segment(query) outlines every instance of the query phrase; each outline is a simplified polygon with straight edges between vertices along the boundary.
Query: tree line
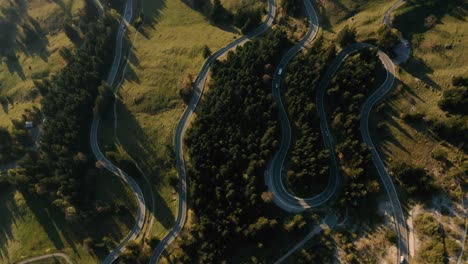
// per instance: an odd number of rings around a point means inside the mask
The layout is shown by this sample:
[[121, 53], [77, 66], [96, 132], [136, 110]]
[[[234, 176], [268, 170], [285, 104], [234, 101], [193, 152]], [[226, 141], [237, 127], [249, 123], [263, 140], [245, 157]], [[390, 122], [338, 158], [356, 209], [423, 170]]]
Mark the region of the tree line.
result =
[[67, 52], [67, 65], [56, 74], [50, 78], [34, 82], [43, 97], [41, 101], [41, 109], [46, 118], [41, 134], [40, 152], [29, 152], [18, 162], [19, 168], [14, 170], [10, 170], [8, 176], [10, 182], [14, 184], [21, 190], [48, 198], [55, 205], [70, 213], [79, 213], [79, 209], [84, 208], [92, 194], [92, 178], [97, 175], [93, 157], [90, 152], [89, 131], [94, 109], [101, 108], [102, 102], [96, 100], [107, 89], [100, 85], [106, 74], [113, 56], [113, 48], [114, 34], [112, 28], [118, 24], [108, 13], [101, 21], [95, 22], [93, 18], [82, 16], [80, 26], [85, 33], [83, 39], [84, 47]]

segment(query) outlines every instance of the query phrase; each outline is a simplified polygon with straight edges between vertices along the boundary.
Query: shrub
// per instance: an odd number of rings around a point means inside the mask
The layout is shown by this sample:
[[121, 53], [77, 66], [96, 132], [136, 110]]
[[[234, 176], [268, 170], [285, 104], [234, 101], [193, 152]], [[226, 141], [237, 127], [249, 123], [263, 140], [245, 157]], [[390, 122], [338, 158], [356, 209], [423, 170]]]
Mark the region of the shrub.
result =
[[356, 42], [356, 29], [348, 26], [347, 24], [338, 34], [336, 40], [339, 43], [340, 47], [344, 48], [344, 47], [348, 46], [348, 45]]

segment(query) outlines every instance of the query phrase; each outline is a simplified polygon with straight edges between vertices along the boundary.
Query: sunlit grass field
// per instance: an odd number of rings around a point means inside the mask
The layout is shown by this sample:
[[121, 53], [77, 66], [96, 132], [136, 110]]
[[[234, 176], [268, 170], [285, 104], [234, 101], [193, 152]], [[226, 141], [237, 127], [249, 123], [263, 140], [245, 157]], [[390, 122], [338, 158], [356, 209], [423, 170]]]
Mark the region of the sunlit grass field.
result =
[[[62, 27], [64, 20], [75, 16], [84, 5], [84, 0], [68, 0], [58, 1], [36, 0], [24, 0], [14, 1], [0, 0], [0, 19], [4, 18], [8, 10], [14, 10], [17, 14], [12, 22], [13, 26], [9, 26], [0, 30], [8, 39], [8, 43], [2, 43], [0, 50], [0, 97], [5, 99], [0, 110], [0, 126], [8, 128], [11, 124], [10, 120], [18, 118], [22, 114], [24, 109], [39, 104], [39, 94], [33, 83], [33, 79], [41, 79], [49, 76], [64, 66], [64, 62], [58, 52], [60, 47], [72, 47], [73, 45], [63, 32]], [[36, 36], [32, 41], [25, 41], [25, 30], [28, 26], [32, 28]], [[7, 59], [6, 54], [15, 55], [17, 59]]]
[[[467, 23], [454, 12], [444, 13], [447, 8], [440, 8], [441, 10], [414, 9], [414, 5], [408, 4], [399, 8], [394, 24], [412, 43], [412, 58], [399, 69], [400, 85], [397, 85], [383, 113], [376, 118], [385, 118], [390, 134], [381, 141], [382, 151], [392, 160], [404, 160], [413, 162], [428, 169], [436, 175], [438, 182], [448, 190], [457, 191], [458, 187], [451, 175], [466, 170], [468, 157], [459, 148], [437, 137], [423, 124], [409, 124], [400, 118], [401, 113], [423, 113], [427, 119], [436, 118], [444, 121], [449, 115], [440, 109], [437, 104], [441, 97], [444, 90], [452, 86], [451, 81], [454, 76], [468, 76], [468, 69], [465, 64], [468, 59], [467, 50], [468, 37], [466, 33], [468, 29]], [[441, 150], [446, 153], [448, 159], [453, 165], [446, 166], [432, 158], [432, 153], [437, 150]], [[424, 27], [424, 20], [434, 14], [440, 16], [438, 21], [432, 28]], [[461, 1], [452, 1], [453, 5], [459, 4], [461, 9], [454, 9], [463, 11]]]
[[[176, 191], [169, 183], [169, 179], [178, 177], [175, 167], [174, 146], [175, 127], [186, 106], [178, 93], [183, 80], [190, 74], [194, 81], [205, 60], [203, 53], [206, 46], [213, 53], [240, 36], [239, 31], [234, 27], [212, 25], [205, 15], [189, 6], [185, 1], [178, 0], [170, 1], [154, 1], [144, 0], [143, 5], [143, 12], [145, 16], [145, 23], [134, 39], [136, 30], [132, 27], [128, 35], [133, 45], [124, 81], [119, 93], [119, 102], [117, 108], [118, 122], [117, 133], [121, 146], [120, 150], [125, 152], [137, 162], [151, 183], [149, 187], [140, 178], [140, 183], [147, 191], [150, 187], [155, 197], [154, 223], [151, 234], [161, 239], [172, 227], [177, 216], [178, 198]], [[113, 118], [111, 114], [103, 121], [102, 134], [108, 136], [102, 137], [103, 144], [114, 144], [113, 140], [109, 135], [113, 135]], [[227, 0], [223, 2], [228, 9], [235, 8], [239, 3]], [[245, 4], [252, 4], [252, 1], [246, 1]], [[151, 201], [148, 196], [146, 200]]]
[[95, 254], [87, 252], [83, 246], [83, 238], [92, 237], [98, 244], [103, 236], [108, 236], [119, 242], [129, 231], [135, 220], [135, 206], [134, 199], [127, 197], [133, 197], [126, 186], [118, 178], [103, 171], [96, 179], [96, 188], [103, 191], [97, 193], [96, 199], [109, 204], [115, 203], [123, 205], [132, 210], [130, 214], [115, 214], [101, 215], [93, 218], [87, 223], [68, 221], [64, 218], [64, 213], [47, 202], [21, 193], [13, 188], [2, 188], [0, 192], [0, 263], [15, 263], [22, 260], [41, 255], [58, 252], [67, 253], [76, 263], [98, 263], [99, 259]]

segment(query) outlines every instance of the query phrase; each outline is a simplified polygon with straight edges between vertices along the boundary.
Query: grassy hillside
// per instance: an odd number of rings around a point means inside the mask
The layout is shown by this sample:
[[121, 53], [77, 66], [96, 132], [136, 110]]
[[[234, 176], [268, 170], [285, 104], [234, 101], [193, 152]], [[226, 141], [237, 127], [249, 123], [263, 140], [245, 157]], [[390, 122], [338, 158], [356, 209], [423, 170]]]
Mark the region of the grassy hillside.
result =
[[383, 23], [383, 17], [386, 11], [390, 8], [394, 1], [382, 0], [322, 0], [317, 2], [322, 14], [320, 23], [325, 37], [330, 40], [334, 40], [334, 35], [340, 31], [345, 25], [354, 26], [357, 30], [358, 38], [360, 39], [375, 38], [377, 30]]
[[[83, 244], [84, 237], [92, 237], [98, 244], [104, 236], [108, 236], [117, 241], [127, 234], [134, 223], [134, 213], [112, 214], [105, 214], [92, 217], [90, 222], [84, 223], [67, 221], [59, 210], [45, 201], [32, 197], [28, 194], [24, 195], [13, 188], [5, 187], [0, 187], [0, 243], [0, 263], [14, 263], [32, 257], [48, 253], [63, 252], [67, 254], [78, 263], [99, 263], [98, 257], [93, 253], [88, 253]], [[125, 186], [119, 179], [112, 175], [105, 173], [96, 178], [96, 188], [102, 190], [95, 199], [110, 204], [119, 204], [134, 209], [133, 199], [126, 199], [132, 196]], [[102, 250], [98, 252], [100, 258], [107, 254]]]
[[84, 0], [68, 0], [60, 1], [38, 0], [17, 0], [13, 1], [1, 0], [0, 5], [0, 56], [0, 101], [2, 105], [0, 112], [0, 126], [6, 127], [10, 126], [10, 119], [18, 118], [22, 114], [24, 109], [38, 104], [38, 92], [33, 86], [32, 80], [46, 77], [63, 67], [64, 62], [58, 52], [60, 47], [69, 47], [73, 45], [63, 32], [63, 22], [68, 19], [72, 19], [84, 5]]
[[[142, 184], [148, 194], [148, 188], [152, 188], [156, 205], [154, 215], [155, 220], [152, 233], [160, 239], [171, 229], [176, 218], [178, 202], [174, 186], [170, 184], [170, 180], [178, 177], [175, 167], [173, 139], [176, 125], [186, 106], [178, 92], [187, 83], [194, 81], [205, 59], [206, 51], [214, 52], [240, 36], [236, 29], [225, 30], [211, 24], [203, 14], [193, 9], [188, 1], [177, 0], [165, 1], [160, 0], [156, 1], [144, 0], [143, 5], [143, 12], [145, 16], [145, 23], [134, 40], [135, 29], [133, 27], [129, 35], [134, 45], [122, 87], [119, 94], [120, 100], [117, 107], [118, 121], [117, 133], [121, 144], [117, 149], [124, 150], [136, 161], [152, 184]], [[103, 131], [106, 135], [113, 135], [113, 118], [111, 114], [104, 120]], [[115, 142], [111, 137], [103, 140], [104, 145], [111, 145]]]
[[[403, 7], [395, 19], [395, 25], [412, 40], [413, 56], [408, 63], [402, 66], [399, 70], [400, 84], [396, 87], [397, 91], [388, 103], [384, 113], [390, 133], [383, 142], [383, 149], [386, 155], [393, 160], [411, 160], [418, 165], [424, 166], [435, 174], [441, 186], [456, 197], [459, 190], [453, 175], [464, 171], [468, 168], [467, 160], [468, 156], [455, 145], [447, 142], [448, 138], [440, 138], [431, 131], [425, 122], [410, 122], [403, 120], [404, 114], [422, 114], [424, 120], [437, 119], [445, 122], [451, 115], [439, 108], [438, 103], [444, 90], [452, 87], [452, 78], [456, 76], [468, 76], [468, 69], [465, 64], [468, 59], [467, 50], [468, 37], [464, 32], [468, 31], [468, 26], [460, 16], [458, 12], [468, 12], [462, 1], [449, 1], [453, 7], [449, 8], [445, 1], [425, 1], [429, 7], [436, 2], [440, 5], [429, 9], [424, 7], [417, 8], [422, 2], [418, 1], [414, 4]], [[433, 158], [433, 153], [438, 151], [445, 153], [447, 161], [443, 162], [438, 161]], [[427, 22], [432, 16], [436, 17], [436, 21], [433, 25]]]

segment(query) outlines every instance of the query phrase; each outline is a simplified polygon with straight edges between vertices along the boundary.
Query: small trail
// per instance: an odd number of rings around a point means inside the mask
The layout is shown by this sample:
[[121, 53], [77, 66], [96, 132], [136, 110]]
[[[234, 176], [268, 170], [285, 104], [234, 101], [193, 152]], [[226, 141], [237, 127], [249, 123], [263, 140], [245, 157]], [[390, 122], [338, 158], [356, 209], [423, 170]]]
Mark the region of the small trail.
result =
[[310, 233], [305, 236], [303, 240], [302, 240], [291, 249], [288, 252], [275, 262], [275, 264], [279, 264], [286, 260], [287, 258], [299, 249], [303, 247], [305, 243], [306, 243], [315, 236], [321, 232], [325, 229], [322, 225], [318, 225], [320, 226], [316, 226]]
[[49, 254], [35, 257], [22, 261], [16, 264], [26, 264], [35, 262], [51, 258], [60, 258], [64, 260], [65, 262], [69, 264], [73, 264], [73, 263], [70, 257], [67, 255], [63, 253], [51, 253], [53, 254]]

